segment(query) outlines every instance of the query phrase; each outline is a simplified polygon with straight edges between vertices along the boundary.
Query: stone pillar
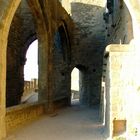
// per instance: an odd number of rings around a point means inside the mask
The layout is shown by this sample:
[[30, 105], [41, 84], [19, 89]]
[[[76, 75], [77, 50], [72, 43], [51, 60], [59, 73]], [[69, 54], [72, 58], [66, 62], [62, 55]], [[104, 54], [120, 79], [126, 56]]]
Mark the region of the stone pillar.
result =
[[[1, 50], [0, 57], [0, 139], [4, 137], [5, 137], [6, 133], [5, 128], [5, 113], [6, 109], [5, 104], [5, 100], [6, 94], [5, 96], [6, 81], [5, 83], [6, 79], [6, 50], [5, 48], [7, 47], [3, 48], [3, 47], [0, 43], [0, 52]], [[0, 38], [0, 42], [2, 42], [6, 44], [6, 42], [3, 42]], [[1, 31], [0, 29], [0, 33], [1, 35]]]
[[[100, 81], [99, 78], [100, 80], [99, 76], [102, 77], [98, 74], [99, 75], [95, 75], [94, 74], [99, 72], [95, 71], [95, 72], [91, 70], [83, 69], [85, 70], [81, 70], [79, 76], [79, 84], [80, 82], [79, 86], [80, 100], [81, 105], [82, 104], [91, 106], [98, 105], [100, 101], [100, 96], [99, 92], [101, 88], [102, 87], [98, 86], [102, 84], [99, 84]], [[98, 79], [98, 82], [97, 81], [97, 80], [95, 80], [97, 78]], [[95, 76], [97, 77], [95, 78]]]
[[48, 57], [46, 45], [42, 45], [45, 44], [45, 40], [44, 39], [44, 43], [42, 39], [41, 44], [39, 41], [39, 52], [38, 56], [39, 62], [39, 77], [38, 81], [39, 91], [38, 89], [39, 93], [39, 101], [42, 101], [47, 99], [47, 91], [48, 93], [47, 84], [47, 67], [48, 63], [47, 61]]
[[51, 36], [52, 31], [51, 30], [51, 25], [52, 27], [51, 21], [50, 4], [48, 1], [40, 1], [29, 0], [28, 3], [34, 15], [36, 21], [37, 27], [37, 34], [39, 43], [38, 57], [39, 69], [38, 88], [39, 88], [38, 93], [39, 91], [39, 102], [46, 102], [46, 112], [48, 112], [48, 110], [53, 110], [52, 100], [52, 94], [53, 90], [52, 89], [53, 85], [52, 84], [52, 64], [52, 57], [51, 59], [52, 52], [52, 48], [53, 44]]
[[109, 136], [115, 138], [115, 137], [120, 138], [126, 138], [127, 127], [129, 122], [128, 109], [127, 110], [128, 104], [134, 104], [131, 102], [126, 101], [128, 100], [129, 95], [133, 95], [135, 94], [133, 77], [134, 73], [134, 56], [133, 47], [128, 45], [111, 45], [106, 48], [107, 53], [106, 54], [107, 59], [106, 74], [105, 84], [106, 86], [106, 117], [105, 119], [107, 130], [108, 128]]
[[34, 87], [35, 91], [38, 90], [38, 79], [34, 79]]
[[6, 110], [5, 103], [6, 105], [5, 99], [6, 79], [6, 61], [7, 39], [11, 22], [13, 18], [15, 12], [17, 8], [18, 7], [21, 0], [12, 0], [8, 1], [2, 0], [0, 2], [0, 34], [0, 66], [0, 139], [1, 139], [6, 136], [5, 121], [5, 114]]

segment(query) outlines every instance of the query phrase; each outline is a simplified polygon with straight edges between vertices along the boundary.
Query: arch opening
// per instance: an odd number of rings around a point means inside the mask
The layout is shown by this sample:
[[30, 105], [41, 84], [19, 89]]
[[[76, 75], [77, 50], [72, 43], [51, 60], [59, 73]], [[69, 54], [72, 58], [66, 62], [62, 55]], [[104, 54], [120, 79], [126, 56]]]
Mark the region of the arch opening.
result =
[[71, 74], [71, 105], [88, 105], [89, 103], [89, 99], [87, 91], [87, 87], [85, 77], [86, 77], [87, 69], [85, 66], [81, 65], [76, 65], [72, 71]]
[[[30, 43], [34, 40], [36, 39], [36, 29], [35, 24], [32, 13], [31, 14], [30, 8], [27, 2], [25, 1], [21, 1], [21, 2], [15, 13], [11, 22], [11, 23], [8, 36], [7, 49], [7, 62], [6, 89], [6, 107], [14, 106], [17, 105], [21, 104], [21, 99], [24, 92], [24, 67], [26, 60], [25, 56]], [[30, 41], [29, 39], [30, 37]]]
[[[6, 135], [6, 127], [5, 123], [6, 107], [6, 60], [7, 50], [6, 52], [7, 46], [7, 40], [10, 27], [13, 17], [20, 3], [20, 0], [10, 1], [5, 2], [4, 0], [2, 1], [1, 2], [1, 9], [0, 14], [2, 15], [1, 18], [2, 23], [1, 26], [1, 30], [0, 34], [2, 41], [0, 41], [0, 51], [1, 49], [0, 61], [1, 65], [0, 70], [0, 107], [1, 105], [0, 114], [0, 128], [3, 128], [0, 131], [1, 131], [0, 135], [0, 139], [3, 139]], [[5, 23], [7, 24], [2, 24]]]
[[72, 105], [76, 104], [80, 104], [80, 100], [79, 85], [79, 73], [80, 73], [79, 69], [75, 68], [74, 68], [71, 73], [71, 103]]
[[[36, 32], [36, 28], [34, 24], [32, 13], [36, 13], [29, 10], [33, 8], [30, 6], [28, 7], [27, 1], [23, 1], [19, 0], [4, 2], [6, 1], [2, 0], [0, 3], [1, 3], [2, 10], [0, 11], [2, 24], [0, 26], [1, 30], [0, 35], [2, 36], [0, 44], [1, 52], [0, 58], [0, 63], [2, 64], [0, 68], [1, 74], [0, 72], [1, 77], [0, 82], [0, 94], [1, 92], [0, 99], [0, 107], [1, 105], [0, 114], [0, 129], [1, 127], [0, 139], [5, 137], [7, 132], [6, 125], [7, 127], [5, 116], [6, 118], [7, 113], [5, 112], [7, 111], [6, 107], [8, 107], [20, 104], [21, 98], [22, 92], [23, 94], [24, 80], [24, 74], [23, 70], [25, 62], [25, 58], [24, 56], [25, 52], [24, 48], [26, 47], [26, 42], [28, 38]], [[19, 16], [22, 16], [29, 18], [25, 20]], [[29, 26], [27, 27], [25, 23], [29, 23], [30, 27]], [[40, 26], [41, 29], [44, 26]], [[35, 1], [33, 4], [36, 5]], [[39, 36], [41, 36], [42, 35], [40, 33]], [[45, 36], [44, 33], [42, 36]], [[38, 20], [37, 18], [34, 20]], [[25, 15], [27, 14], [28, 16]], [[5, 24], [2, 23], [7, 23]]]
[[32, 42], [29, 47], [26, 54], [26, 62], [24, 68], [24, 80], [30, 80], [36, 78], [34, 79], [38, 79], [38, 40], [36, 40]]
[[38, 100], [38, 41], [37, 39], [35, 40], [30, 44], [26, 53], [26, 61], [24, 67], [24, 90], [21, 101], [22, 103], [26, 103], [37, 102]]

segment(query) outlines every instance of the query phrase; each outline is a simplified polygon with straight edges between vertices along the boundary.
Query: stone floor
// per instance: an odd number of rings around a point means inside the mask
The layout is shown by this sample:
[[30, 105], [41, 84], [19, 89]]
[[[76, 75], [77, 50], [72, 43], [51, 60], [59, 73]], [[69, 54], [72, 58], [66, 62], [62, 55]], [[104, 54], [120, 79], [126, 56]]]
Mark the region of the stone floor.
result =
[[6, 140], [106, 140], [103, 126], [99, 121], [99, 116], [98, 107], [92, 108], [88, 108], [84, 106], [81, 106], [74, 102], [74, 104], [70, 107], [68, 107], [64, 109], [59, 110], [54, 116], [49, 116], [45, 115], [36, 121], [29, 124], [17, 130], [10, 135]]

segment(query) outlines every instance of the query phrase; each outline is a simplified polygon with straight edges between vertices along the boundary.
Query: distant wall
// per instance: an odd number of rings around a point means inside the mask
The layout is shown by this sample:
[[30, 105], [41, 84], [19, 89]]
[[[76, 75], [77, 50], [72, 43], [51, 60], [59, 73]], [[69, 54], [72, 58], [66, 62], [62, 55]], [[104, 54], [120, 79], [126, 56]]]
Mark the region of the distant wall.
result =
[[73, 38], [74, 36], [74, 44], [72, 44], [71, 53], [71, 62], [72, 68], [78, 65], [83, 65], [86, 69], [86, 71], [82, 71], [81, 76], [81, 81], [82, 85], [80, 86], [81, 98], [81, 102], [83, 102], [90, 105], [98, 104], [100, 100], [101, 86], [102, 65], [102, 61], [103, 53], [105, 46], [105, 25], [103, 19], [103, 13], [105, 9], [105, 2], [107, 1], [102, 0], [94, 1], [96, 0], [91, 1], [83, 0], [71, 0], [65, 1], [67, 0], [62, 0], [62, 5], [70, 15], [74, 22], [76, 27], [74, 31]]

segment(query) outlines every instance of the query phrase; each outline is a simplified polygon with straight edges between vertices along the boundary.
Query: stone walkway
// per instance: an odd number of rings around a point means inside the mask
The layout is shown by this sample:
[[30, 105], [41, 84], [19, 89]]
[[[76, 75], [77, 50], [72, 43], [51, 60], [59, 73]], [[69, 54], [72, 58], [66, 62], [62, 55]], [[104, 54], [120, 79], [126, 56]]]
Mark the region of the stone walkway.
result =
[[5, 140], [106, 140], [103, 127], [99, 121], [99, 115], [98, 109], [96, 106], [93, 110], [93, 108], [89, 108], [75, 104], [76, 105], [62, 109], [57, 112], [55, 116], [48, 116], [44, 115], [38, 120], [29, 124], [18, 130], [17, 130]]
[[38, 100], [38, 92], [34, 92], [30, 93], [30, 94], [26, 96], [21, 98], [21, 103], [31, 103], [39, 101]]

